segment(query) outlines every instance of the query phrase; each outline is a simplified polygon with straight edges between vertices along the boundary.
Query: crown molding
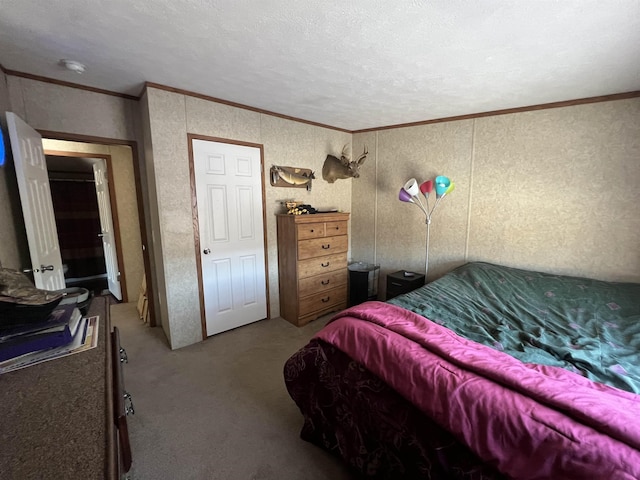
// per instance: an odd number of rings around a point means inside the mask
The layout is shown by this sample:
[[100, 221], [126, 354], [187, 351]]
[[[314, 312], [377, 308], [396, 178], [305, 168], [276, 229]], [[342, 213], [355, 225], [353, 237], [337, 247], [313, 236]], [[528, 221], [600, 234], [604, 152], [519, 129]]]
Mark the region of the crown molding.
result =
[[623, 93], [613, 94], [572, 100], [555, 102], [544, 104], [483, 112], [428, 120], [399, 124], [357, 130], [351, 131], [352, 134], [373, 132], [376, 131], [401, 128], [431, 124], [478, 118], [524, 112], [557, 108], [610, 101], [640, 97], [640, 91], [632, 91]]
[[38, 81], [82, 90], [108, 95], [114, 96], [131, 100], [139, 100], [139, 97], [103, 89], [83, 85], [75, 83], [32, 74], [8, 69], [3, 69], [5, 74], [22, 78], [25, 78]]

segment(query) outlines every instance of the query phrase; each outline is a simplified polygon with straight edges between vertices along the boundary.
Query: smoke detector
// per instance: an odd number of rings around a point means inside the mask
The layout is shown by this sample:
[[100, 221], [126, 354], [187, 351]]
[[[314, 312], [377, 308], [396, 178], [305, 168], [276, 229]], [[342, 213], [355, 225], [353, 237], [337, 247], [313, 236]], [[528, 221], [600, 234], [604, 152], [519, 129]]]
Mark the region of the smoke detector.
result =
[[72, 60], [62, 59], [59, 63], [69, 70], [78, 74], [82, 74], [86, 69], [85, 65], [79, 62]]

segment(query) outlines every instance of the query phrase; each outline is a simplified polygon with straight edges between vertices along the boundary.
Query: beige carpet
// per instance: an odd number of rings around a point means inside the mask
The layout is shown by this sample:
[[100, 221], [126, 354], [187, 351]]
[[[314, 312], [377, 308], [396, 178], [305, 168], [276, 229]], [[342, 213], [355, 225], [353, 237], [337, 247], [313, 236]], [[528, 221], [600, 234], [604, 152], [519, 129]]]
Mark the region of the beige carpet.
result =
[[282, 372], [285, 360], [325, 324], [329, 317], [317, 320], [302, 328], [298, 328], [279, 318], [256, 323], [209, 338], [204, 342], [174, 351], [169, 350], [162, 329], [146, 327], [138, 318], [134, 303], [112, 305], [111, 311], [112, 324], [120, 328], [122, 346], [126, 349], [129, 360], [124, 369], [126, 391], [132, 394], [136, 414], [128, 417], [133, 456], [132, 480], [192, 479], [213, 480], [346, 480], [352, 478], [338, 459], [299, 438], [303, 418], [285, 389]]

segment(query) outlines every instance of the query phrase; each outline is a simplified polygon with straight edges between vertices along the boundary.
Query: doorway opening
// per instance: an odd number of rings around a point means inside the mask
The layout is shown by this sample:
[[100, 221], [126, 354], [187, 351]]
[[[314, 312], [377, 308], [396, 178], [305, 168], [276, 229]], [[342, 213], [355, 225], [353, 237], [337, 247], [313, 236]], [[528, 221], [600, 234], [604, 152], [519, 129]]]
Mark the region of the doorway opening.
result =
[[102, 234], [93, 168], [96, 159], [81, 157], [70, 157], [54, 155], [46, 155], [46, 160], [62, 261], [66, 287], [84, 287], [94, 295], [104, 295], [109, 293], [104, 248], [101, 238]]
[[[68, 227], [68, 235], [75, 236], [73, 231], [81, 220], [86, 228], [81, 251], [62, 252], [64, 270], [66, 263], [65, 281], [79, 284], [97, 294], [109, 291], [113, 301], [134, 302], [138, 300], [145, 273], [145, 263], [140, 214], [136, 168], [132, 146], [88, 142], [79, 140], [59, 140], [45, 133], [42, 140], [50, 176], [52, 192], [58, 185], [53, 173], [60, 164], [61, 176], [74, 181], [58, 182], [62, 184], [71, 185], [79, 194], [67, 202], [77, 204], [91, 194], [91, 203], [82, 204], [82, 210], [72, 214], [73, 220], [66, 218], [67, 225], [59, 226], [58, 236]], [[100, 210], [108, 210], [110, 227], [106, 232]], [[113, 281], [120, 281], [120, 295], [115, 295]], [[70, 262], [66, 262], [65, 253], [71, 254]], [[78, 268], [76, 258], [80, 258], [82, 267]], [[104, 240], [109, 233], [109, 245]], [[110, 273], [108, 266], [109, 261], [113, 266]], [[65, 248], [60, 237], [61, 250]], [[96, 203], [101, 206], [96, 212]], [[99, 166], [101, 174], [96, 175]], [[50, 157], [54, 162], [49, 165]], [[108, 199], [104, 202], [104, 193]], [[104, 288], [105, 278], [108, 284]]]
[[68, 156], [78, 158], [84, 157], [109, 159], [107, 170], [111, 201], [118, 206], [112, 209], [114, 232], [117, 228], [120, 241], [118, 252], [118, 262], [122, 277], [126, 279], [122, 284], [123, 303], [145, 300], [142, 318], [151, 328], [156, 326], [154, 291], [155, 275], [150, 259], [146, 226], [146, 210], [144, 205], [142, 176], [144, 171], [144, 165], [138, 153], [137, 143], [133, 141], [41, 130], [43, 148], [46, 155]]

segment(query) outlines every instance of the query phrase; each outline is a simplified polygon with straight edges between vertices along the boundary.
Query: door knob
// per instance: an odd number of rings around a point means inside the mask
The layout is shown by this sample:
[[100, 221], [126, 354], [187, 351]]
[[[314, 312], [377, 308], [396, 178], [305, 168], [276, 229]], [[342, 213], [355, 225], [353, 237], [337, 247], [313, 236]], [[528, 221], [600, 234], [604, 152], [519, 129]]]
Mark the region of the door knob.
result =
[[39, 272], [39, 269], [35, 268], [37, 269], [24, 268], [23, 270], [22, 268], [22, 273], [35, 273]]
[[44, 266], [46, 265], [41, 265], [40, 270], [44, 272], [45, 271], [52, 271], [54, 270], [54, 266], [52, 265]]
[[211, 249], [207, 248], [203, 250], [203, 253], [206, 255], [210, 254], [210, 250]]

